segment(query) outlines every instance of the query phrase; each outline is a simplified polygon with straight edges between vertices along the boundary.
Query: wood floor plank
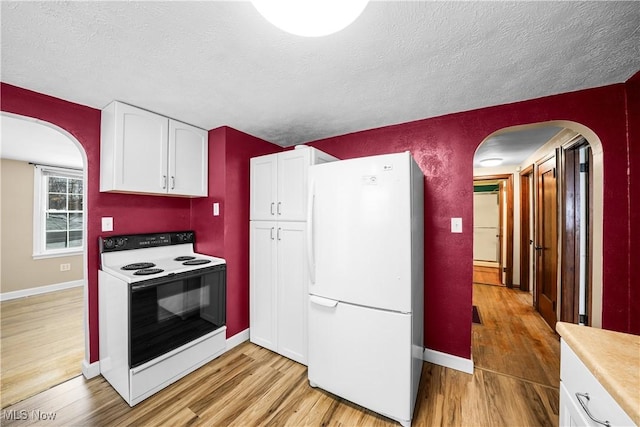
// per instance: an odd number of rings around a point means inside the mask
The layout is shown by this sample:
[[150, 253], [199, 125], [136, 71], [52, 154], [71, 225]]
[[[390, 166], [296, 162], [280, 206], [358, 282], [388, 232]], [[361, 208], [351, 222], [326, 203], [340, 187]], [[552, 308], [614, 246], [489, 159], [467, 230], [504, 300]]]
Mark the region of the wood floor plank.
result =
[[84, 355], [83, 296], [83, 287], [75, 287], [69, 289], [6, 301], [0, 302], [0, 357], [1, 361], [0, 376], [0, 403], [3, 408], [36, 394], [81, 374], [81, 366]]
[[478, 306], [483, 320], [483, 325], [473, 325], [473, 360], [476, 367], [506, 374], [536, 382], [544, 385], [558, 387], [559, 381], [559, 336], [552, 331], [532, 306], [531, 294], [518, 290], [484, 285], [474, 284], [473, 302]]
[[481, 266], [473, 265], [473, 283], [494, 285], [499, 286], [503, 286], [502, 281], [501, 275], [499, 267], [495, 267]]

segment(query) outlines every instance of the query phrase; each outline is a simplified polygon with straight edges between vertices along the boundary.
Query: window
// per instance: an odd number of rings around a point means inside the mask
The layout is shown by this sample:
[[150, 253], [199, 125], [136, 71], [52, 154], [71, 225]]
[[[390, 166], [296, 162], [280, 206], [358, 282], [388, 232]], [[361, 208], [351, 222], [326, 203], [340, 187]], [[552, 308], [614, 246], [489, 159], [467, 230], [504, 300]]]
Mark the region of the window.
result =
[[68, 255], [83, 252], [83, 229], [84, 217], [83, 208], [84, 204], [82, 171], [35, 165], [34, 211], [34, 258], [61, 255]]

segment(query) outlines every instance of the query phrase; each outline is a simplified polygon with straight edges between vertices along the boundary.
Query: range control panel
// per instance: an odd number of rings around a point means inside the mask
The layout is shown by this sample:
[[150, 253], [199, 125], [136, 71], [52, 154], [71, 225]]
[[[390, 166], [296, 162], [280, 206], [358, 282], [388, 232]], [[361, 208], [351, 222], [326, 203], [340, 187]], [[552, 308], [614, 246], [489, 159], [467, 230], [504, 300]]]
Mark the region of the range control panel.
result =
[[144, 234], [126, 235], [99, 237], [99, 247], [100, 253], [127, 250], [176, 245], [181, 244], [195, 243], [195, 235], [194, 231], [183, 231], [179, 232], [155, 233]]

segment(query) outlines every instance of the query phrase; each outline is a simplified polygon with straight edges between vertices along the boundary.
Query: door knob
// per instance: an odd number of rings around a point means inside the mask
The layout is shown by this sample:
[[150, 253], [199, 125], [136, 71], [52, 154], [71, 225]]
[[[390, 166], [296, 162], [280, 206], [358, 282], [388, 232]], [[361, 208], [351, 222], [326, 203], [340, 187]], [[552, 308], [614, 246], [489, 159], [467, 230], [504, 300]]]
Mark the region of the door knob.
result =
[[540, 251], [538, 250], [542, 250], [545, 248], [540, 246], [535, 246], [535, 250]]

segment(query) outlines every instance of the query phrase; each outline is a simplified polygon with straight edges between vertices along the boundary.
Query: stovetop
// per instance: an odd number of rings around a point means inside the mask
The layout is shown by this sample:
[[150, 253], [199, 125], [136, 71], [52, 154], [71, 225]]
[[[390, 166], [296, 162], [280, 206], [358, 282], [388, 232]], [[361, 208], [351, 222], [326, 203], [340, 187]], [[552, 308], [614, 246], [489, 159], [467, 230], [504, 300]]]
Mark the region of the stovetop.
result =
[[194, 243], [195, 238], [193, 232], [182, 232], [180, 233], [166, 233], [120, 236], [111, 236], [100, 240], [101, 256], [101, 269], [110, 274], [130, 283], [208, 268], [226, 263], [224, 259], [194, 252]]

